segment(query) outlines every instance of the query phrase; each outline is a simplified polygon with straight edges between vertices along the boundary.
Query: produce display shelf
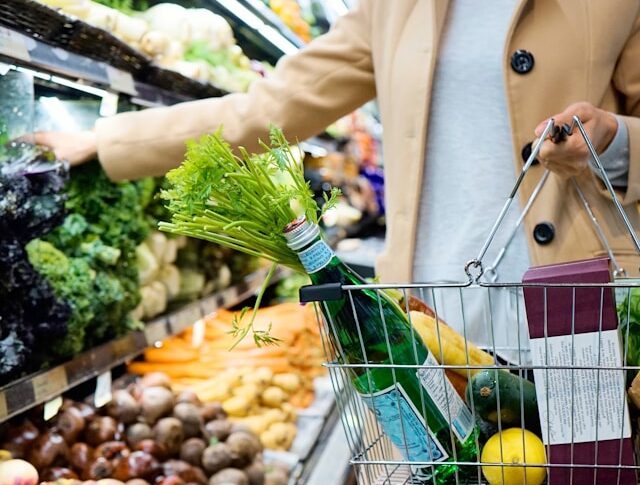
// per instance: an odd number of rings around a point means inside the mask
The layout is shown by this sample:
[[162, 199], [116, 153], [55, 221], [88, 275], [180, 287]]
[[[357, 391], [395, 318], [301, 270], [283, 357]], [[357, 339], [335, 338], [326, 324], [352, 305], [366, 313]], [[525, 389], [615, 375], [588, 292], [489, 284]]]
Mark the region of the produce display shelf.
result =
[[[169, 336], [181, 332], [205, 316], [221, 308], [233, 307], [255, 294], [264, 282], [268, 269], [261, 269], [248, 276], [240, 283], [212, 295], [203, 298], [153, 320], [146, 324], [143, 331], [132, 332], [122, 337], [83, 352], [69, 361], [51, 369], [28, 376], [0, 388], [0, 423], [25, 411], [39, 404], [51, 401], [70, 389], [138, 356], [145, 348], [156, 345]], [[270, 282], [274, 283], [289, 275], [291, 270], [279, 268]]]
[[0, 25], [0, 62], [31, 69], [46, 75], [57, 75], [101, 89], [107, 89], [113, 92], [129, 95], [149, 106], [169, 105], [198, 98], [223, 96], [226, 92], [211, 85], [207, 85], [185, 77], [175, 72], [149, 65], [135, 75], [131, 72], [115, 67], [107, 62], [82, 55], [55, 44], [42, 41], [22, 32]]
[[326, 418], [314, 441], [314, 446], [309, 454], [292, 472], [288, 485], [324, 485], [329, 483], [339, 485], [347, 483], [352, 471], [350, 465], [350, 452], [340, 420], [337, 406], [333, 406]]

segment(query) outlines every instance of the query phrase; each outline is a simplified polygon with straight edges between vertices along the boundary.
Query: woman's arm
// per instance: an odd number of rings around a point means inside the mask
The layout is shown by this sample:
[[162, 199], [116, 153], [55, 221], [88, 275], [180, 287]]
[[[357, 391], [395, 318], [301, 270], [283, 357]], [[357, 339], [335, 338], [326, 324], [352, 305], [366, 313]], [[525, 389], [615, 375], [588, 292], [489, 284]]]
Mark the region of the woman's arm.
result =
[[[289, 139], [304, 139], [320, 132], [332, 122], [376, 96], [370, 47], [370, 23], [368, 17], [368, 0], [359, 2], [360, 6], [338, 20], [330, 32], [313, 41], [296, 54], [283, 58], [270, 78], [254, 82], [247, 93], [232, 94], [222, 97], [183, 103], [173, 106], [121, 114], [98, 120], [94, 134], [40, 134], [38, 140], [52, 147], [61, 156], [78, 156], [70, 162], [80, 162], [96, 152], [107, 174], [114, 180], [131, 179], [152, 175], [160, 175], [180, 164], [185, 152], [185, 142], [214, 131], [222, 125], [224, 137], [234, 146], [243, 146], [250, 150], [258, 150], [257, 138], [267, 139], [269, 125], [274, 124], [282, 128]], [[74, 135], [78, 137], [74, 148]]]

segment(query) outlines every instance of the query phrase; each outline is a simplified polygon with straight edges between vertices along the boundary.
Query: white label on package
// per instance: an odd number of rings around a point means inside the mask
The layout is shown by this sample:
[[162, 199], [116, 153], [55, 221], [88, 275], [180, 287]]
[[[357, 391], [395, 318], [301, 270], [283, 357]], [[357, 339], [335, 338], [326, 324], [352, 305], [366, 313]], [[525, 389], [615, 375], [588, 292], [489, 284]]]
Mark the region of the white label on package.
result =
[[[625, 372], [620, 369], [622, 362], [617, 329], [600, 332], [595, 332], [564, 336], [541, 338], [531, 340], [532, 361], [535, 366], [569, 367], [564, 369], [533, 369], [544, 444], [550, 445], [591, 442], [629, 438], [631, 434], [625, 387]], [[601, 369], [590, 369], [597, 366]]]
[[[418, 370], [417, 375], [422, 385], [444, 418], [446, 420], [452, 424], [452, 429], [460, 443], [464, 443], [470, 435], [474, 427], [474, 423], [472, 414], [455, 390], [455, 389], [446, 376], [443, 368], [422, 368]], [[439, 364], [430, 352], [424, 364], [431, 366], [436, 366]]]

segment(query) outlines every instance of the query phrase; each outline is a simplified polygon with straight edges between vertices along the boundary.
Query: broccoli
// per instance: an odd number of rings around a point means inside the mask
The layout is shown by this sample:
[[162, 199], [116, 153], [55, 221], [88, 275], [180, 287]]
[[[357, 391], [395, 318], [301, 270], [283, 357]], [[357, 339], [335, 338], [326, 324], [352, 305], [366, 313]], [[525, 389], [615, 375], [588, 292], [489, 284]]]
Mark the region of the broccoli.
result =
[[97, 315], [94, 311], [94, 299], [92, 292], [96, 278], [96, 273], [83, 258], [68, 258], [63, 252], [57, 249], [50, 243], [36, 239], [27, 244], [26, 248], [29, 260], [39, 273], [44, 276], [52, 286], [57, 297], [67, 301], [71, 307], [72, 311], [68, 324], [68, 333], [64, 338], [56, 339], [52, 345], [54, 353], [63, 357], [71, 356], [83, 350], [86, 329]]

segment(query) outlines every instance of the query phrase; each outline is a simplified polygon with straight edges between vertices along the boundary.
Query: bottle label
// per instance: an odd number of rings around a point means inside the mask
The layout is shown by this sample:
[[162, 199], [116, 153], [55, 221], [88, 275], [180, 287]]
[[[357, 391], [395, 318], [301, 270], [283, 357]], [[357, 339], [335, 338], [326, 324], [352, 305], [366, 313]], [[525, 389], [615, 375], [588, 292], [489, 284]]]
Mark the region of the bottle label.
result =
[[408, 396], [400, 383], [373, 394], [367, 395], [360, 395], [363, 401], [374, 415], [385, 433], [407, 461], [432, 462], [439, 462], [448, 459], [448, 454], [436, 437], [427, 427], [423, 418]]
[[[474, 427], [474, 420], [471, 412], [446, 376], [444, 368], [423, 368], [418, 370], [417, 377], [431, 399], [438, 409], [445, 420], [450, 423], [451, 428], [460, 443], [464, 443], [469, 437]], [[424, 365], [436, 366], [438, 363], [430, 351]]]
[[308, 274], [314, 273], [326, 267], [334, 256], [334, 252], [332, 250], [324, 241], [320, 240], [315, 243], [311, 246], [298, 254], [300, 260]]

